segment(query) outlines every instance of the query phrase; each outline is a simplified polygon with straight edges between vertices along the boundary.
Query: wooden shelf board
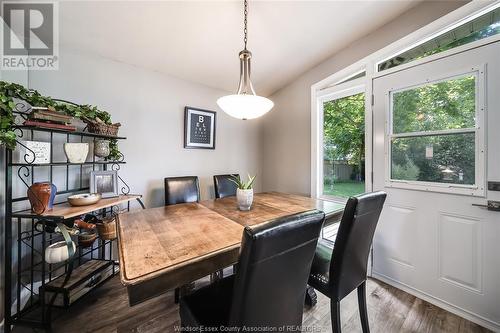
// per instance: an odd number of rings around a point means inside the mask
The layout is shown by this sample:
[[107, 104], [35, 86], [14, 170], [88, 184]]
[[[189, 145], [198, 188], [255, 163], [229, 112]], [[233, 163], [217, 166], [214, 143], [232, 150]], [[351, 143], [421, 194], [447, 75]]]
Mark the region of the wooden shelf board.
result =
[[114, 139], [118, 139], [122, 140], [126, 139], [126, 137], [114, 136], [94, 133], [79, 131], [70, 131], [59, 129], [54, 129], [50, 128], [33, 126], [25, 125], [16, 125], [15, 127], [20, 129], [29, 130], [39, 131], [50, 132], [65, 134], [82, 136], [99, 138]]
[[60, 204], [54, 205], [53, 209], [38, 215], [33, 213], [29, 210], [20, 211], [12, 214], [13, 217], [33, 217], [38, 218], [45, 217], [43, 218], [66, 219], [75, 217], [98, 210], [106, 208], [130, 201], [141, 198], [141, 195], [121, 195], [117, 197], [101, 199], [100, 201], [95, 204], [86, 206], [72, 206], [67, 202]]
[[90, 162], [77, 163], [63, 162], [41, 163], [10, 163], [9, 166], [33, 166], [38, 167], [59, 166], [76, 166], [83, 165], [103, 165], [108, 164], [106, 165], [115, 164], [126, 164], [126, 162], [124, 161], [94, 161], [96, 162], [88, 161]]

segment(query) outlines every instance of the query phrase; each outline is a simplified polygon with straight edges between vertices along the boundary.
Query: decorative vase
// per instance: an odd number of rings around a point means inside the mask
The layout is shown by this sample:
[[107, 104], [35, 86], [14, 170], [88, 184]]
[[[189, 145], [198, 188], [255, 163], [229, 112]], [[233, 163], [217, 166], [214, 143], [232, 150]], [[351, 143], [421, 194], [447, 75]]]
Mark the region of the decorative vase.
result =
[[237, 191], [237, 195], [236, 193], [237, 198], [238, 208], [243, 211], [247, 211], [251, 208], [253, 201], [253, 189], [248, 189], [244, 190], [238, 188]]
[[101, 158], [105, 158], [109, 156], [110, 154], [110, 142], [107, 140], [96, 140], [94, 144], [94, 155]]
[[87, 143], [64, 143], [64, 151], [70, 163], [84, 163], [87, 157], [89, 150], [89, 144]]
[[53, 208], [54, 202], [57, 192], [57, 188], [54, 184], [50, 184], [51, 186], [51, 190], [50, 197], [48, 205], [48, 209], [51, 210]]
[[35, 183], [30, 186], [27, 191], [27, 195], [30, 203], [32, 212], [36, 214], [41, 214], [45, 212], [49, 208], [49, 204], [51, 195], [52, 184], [47, 182], [41, 182], [39, 183]]

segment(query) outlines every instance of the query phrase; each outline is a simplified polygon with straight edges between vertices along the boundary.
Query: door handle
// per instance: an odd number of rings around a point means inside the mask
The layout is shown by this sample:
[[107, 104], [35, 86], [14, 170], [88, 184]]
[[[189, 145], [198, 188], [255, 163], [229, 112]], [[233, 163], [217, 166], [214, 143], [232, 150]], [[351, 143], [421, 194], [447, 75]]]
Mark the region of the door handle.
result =
[[495, 201], [489, 200], [488, 199], [487, 204], [471, 204], [474, 206], [486, 208], [489, 210], [494, 211], [500, 211], [500, 201]]

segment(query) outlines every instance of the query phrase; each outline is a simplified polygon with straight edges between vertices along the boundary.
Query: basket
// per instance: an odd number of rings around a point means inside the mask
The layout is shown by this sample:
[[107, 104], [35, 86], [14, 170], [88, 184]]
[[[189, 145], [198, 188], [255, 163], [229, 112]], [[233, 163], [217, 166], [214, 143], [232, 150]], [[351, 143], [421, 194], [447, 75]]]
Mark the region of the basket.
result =
[[112, 217], [106, 218], [102, 220], [102, 222], [96, 224], [98, 233], [100, 238], [104, 240], [112, 240], [116, 238], [116, 217], [114, 216]]
[[117, 136], [119, 128], [121, 125], [120, 123], [110, 124], [105, 124], [104, 122], [100, 121], [93, 120], [86, 117], [83, 121], [87, 124], [87, 128], [90, 133], [113, 136]]

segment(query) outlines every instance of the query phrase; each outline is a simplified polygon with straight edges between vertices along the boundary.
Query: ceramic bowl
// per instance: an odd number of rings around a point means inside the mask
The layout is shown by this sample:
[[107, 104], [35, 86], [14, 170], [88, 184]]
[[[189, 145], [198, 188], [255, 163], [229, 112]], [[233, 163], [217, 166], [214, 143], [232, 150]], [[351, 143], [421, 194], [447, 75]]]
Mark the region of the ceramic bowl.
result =
[[101, 198], [101, 194], [93, 194], [88, 193], [84, 194], [78, 194], [69, 196], [68, 199], [69, 204], [73, 206], [85, 206], [94, 204], [98, 202]]
[[84, 163], [86, 160], [89, 150], [89, 144], [87, 143], [64, 143], [64, 151], [70, 163]]
[[[45, 249], [45, 261], [50, 264], [53, 264], [63, 262], [69, 259], [69, 250], [67, 245], [65, 241], [61, 241], [50, 245]], [[74, 242], [72, 242], [73, 249], [76, 250], [76, 246]]]

